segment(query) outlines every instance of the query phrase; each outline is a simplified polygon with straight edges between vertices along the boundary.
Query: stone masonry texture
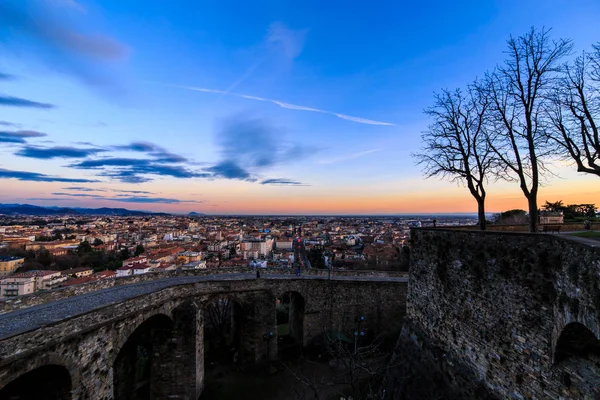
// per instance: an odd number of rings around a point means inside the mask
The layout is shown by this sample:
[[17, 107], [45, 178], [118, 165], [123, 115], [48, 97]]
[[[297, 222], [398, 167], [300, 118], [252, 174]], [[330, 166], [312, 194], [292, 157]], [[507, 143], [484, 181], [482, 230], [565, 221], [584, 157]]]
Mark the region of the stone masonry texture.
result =
[[465, 368], [471, 376], [496, 397], [510, 399], [598, 399], [599, 377], [598, 364], [589, 362], [593, 354], [560, 362], [556, 357], [559, 338], [565, 327], [578, 327], [598, 338], [600, 333], [600, 249], [551, 235], [464, 231], [436, 229], [413, 229], [407, 312], [404, 341], [412, 342], [436, 350], [435, 359], [444, 359], [444, 365], [456, 368]]

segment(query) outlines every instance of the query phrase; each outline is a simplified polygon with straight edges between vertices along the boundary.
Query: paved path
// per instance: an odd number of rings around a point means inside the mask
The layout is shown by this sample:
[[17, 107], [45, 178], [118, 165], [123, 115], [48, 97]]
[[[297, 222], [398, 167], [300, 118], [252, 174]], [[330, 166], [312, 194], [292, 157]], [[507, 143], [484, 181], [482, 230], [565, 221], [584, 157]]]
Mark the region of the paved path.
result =
[[560, 234], [559, 235], [559, 236], [567, 239], [585, 244], [592, 247], [600, 247], [600, 241], [588, 238], [571, 235], [574, 233], [589, 232], [591, 231], [574, 231], [572, 232], [567, 232]]
[[[79, 315], [113, 304], [121, 302], [138, 296], [152, 293], [170, 287], [205, 281], [220, 281], [256, 279], [256, 273], [221, 274], [200, 276], [185, 276], [153, 280], [127, 285], [121, 285], [26, 308], [0, 315], [0, 340], [53, 323], [60, 321], [67, 318]], [[331, 280], [348, 281], [408, 282], [408, 278], [390, 277], [363, 277], [342, 276], [333, 278]], [[298, 278], [294, 275], [261, 273], [261, 279], [297, 279], [326, 280], [327, 277], [320, 276], [302, 275]]]

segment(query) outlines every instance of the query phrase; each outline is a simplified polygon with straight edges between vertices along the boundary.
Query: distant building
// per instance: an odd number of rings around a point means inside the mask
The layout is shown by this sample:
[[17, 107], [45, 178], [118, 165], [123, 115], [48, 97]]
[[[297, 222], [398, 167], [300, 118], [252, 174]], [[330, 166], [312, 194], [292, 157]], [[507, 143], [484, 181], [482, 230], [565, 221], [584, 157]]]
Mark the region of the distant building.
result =
[[245, 239], [242, 243], [242, 251], [244, 259], [257, 258], [260, 256], [267, 256], [271, 252], [273, 248], [274, 240], [270, 238], [266, 239]]
[[293, 245], [293, 241], [290, 239], [286, 240], [277, 240], [276, 243], [276, 248], [278, 249], [287, 250], [291, 250]]
[[550, 224], [563, 224], [564, 222], [564, 217], [563, 212], [562, 212], [541, 211], [539, 215], [540, 223], [541, 225]]
[[35, 290], [35, 278], [32, 276], [11, 276], [0, 279], [0, 298], [9, 298], [33, 293]]
[[86, 277], [92, 275], [93, 271], [91, 268], [81, 267], [77, 268], [75, 268], [61, 271], [62, 276], [79, 278]]
[[0, 256], [0, 276], [8, 275], [12, 273], [22, 265], [25, 259], [21, 257]]
[[12, 274], [5, 277], [0, 281], [1, 295], [7, 297], [15, 296], [32, 293], [41, 290], [50, 290], [56, 288], [68, 278], [61, 276], [61, 271], [51, 271], [35, 270], [26, 272]]
[[181, 269], [187, 270], [202, 269], [206, 269], [207, 267], [207, 262], [205, 261], [192, 261], [192, 262], [182, 265]]

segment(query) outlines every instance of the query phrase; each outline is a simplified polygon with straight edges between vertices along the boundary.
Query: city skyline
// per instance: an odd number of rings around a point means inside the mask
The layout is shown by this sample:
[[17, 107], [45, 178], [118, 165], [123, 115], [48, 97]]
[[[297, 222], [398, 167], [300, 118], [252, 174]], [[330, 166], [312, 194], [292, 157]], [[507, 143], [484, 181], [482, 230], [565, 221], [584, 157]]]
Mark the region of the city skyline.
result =
[[[313, 1], [291, 8], [269, 1], [257, 2], [252, 9], [183, 1], [178, 6], [153, 0], [140, 4], [112, 1], [33, 0], [6, 2], [0, 6], [0, 180], [0, 202], [73, 207], [117, 207], [179, 213], [193, 211], [211, 214], [333, 214], [474, 213], [477, 206], [465, 188], [445, 181], [424, 178], [410, 155], [419, 149], [421, 133], [429, 123], [422, 111], [432, 103], [434, 90], [462, 87], [502, 61], [508, 36], [522, 34], [532, 26], [552, 27], [551, 37], [573, 39], [577, 54], [598, 41], [600, 31], [593, 23], [600, 13], [600, 6], [594, 2], [515, 2], [446, 4], [401, 6], [388, 1], [376, 7], [333, 2], [324, 7]], [[598, 203], [597, 177], [577, 173], [572, 165], [557, 160], [539, 195], [539, 202]], [[490, 182], [487, 211], [497, 212], [514, 208], [526, 209], [526, 201], [515, 182]]]

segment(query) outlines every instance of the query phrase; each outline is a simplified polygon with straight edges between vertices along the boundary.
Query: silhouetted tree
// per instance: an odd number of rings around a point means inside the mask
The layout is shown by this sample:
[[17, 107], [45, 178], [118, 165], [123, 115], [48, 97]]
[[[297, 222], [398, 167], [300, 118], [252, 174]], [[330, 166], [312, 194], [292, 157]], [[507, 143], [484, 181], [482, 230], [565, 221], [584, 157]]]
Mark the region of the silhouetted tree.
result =
[[93, 252], [93, 248], [92, 247], [88, 241], [84, 241], [80, 243], [77, 248], [77, 253], [78, 255], [82, 255], [88, 253]]
[[529, 230], [533, 232], [537, 231], [538, 217], [537, 198], [541, 175], [547, 171], [545, 163], [555, 152], [555, 147], [548, 146], [547, 131], [547, 124], [544, 118], [544, 114], [550, 103], [550, 96], [559, 77], [562, 59], [571, 53], [572, 45], [570, 41], [562, 39], [553, 42], [549, 36], [549, 30], [532, 28], [529, 32], [516, 38], [512, 37], [508, 40], [507, 60], [488, 75], [480, 87], [487, 92], [490, 100], [491, 117], [488, 137], [490, 145], [508, 173], [499, 175], [507, 179], [516, 180], [528, 202], [529, 218]]
[[542, 207], [545, 211], [556, 212], [564, 212], [565, 208], [566, 208], [561, 199], [560, 201], [552, 202], [546, 201], [544, 205]]
[[471, 86], [465, 93], [459, 89], [453, 92], [445, 90], [435, 96], [435, 104], [424, 112], [434, 120], [421, 136], [424, 144], [420, 152], [413, 155], [419, 164], [424, 166], [423, 172], [427, 178], [438, 176], [457, 182], [465, 184], [477, 202], [478, 208], [478, 221], [481, 231], [486, 229], [485, 206], [486, 193], [485, 185], [495, 163], [493, 155], [485, 134], [485, 123], [489, 106], [487, 98], [481, 90]]
[[119, 257], [121, 260], [125, 260], [129, 258], [130, 256], [130, 252], [128, 248], [124, 247], [119, 252]]
[[144, 246], [140, 244], [138, 246], [137, 244], [134, 254], [136, 257], [145, 252]]
[[600, 177], [600, 136], [598, 124], [600, 124], [600, 42], [593, 47], [593, 53], [584, 53], [566, 66], [563, 77], [558, 83], [552, 97], [553, 102], [549, 105], [547, 114], [554, 130], [549, 132], [549, 137], [555, 142], [559, 144], [564, 151], [567, 159], [574, 161], [579, 172], [594, 174]]

